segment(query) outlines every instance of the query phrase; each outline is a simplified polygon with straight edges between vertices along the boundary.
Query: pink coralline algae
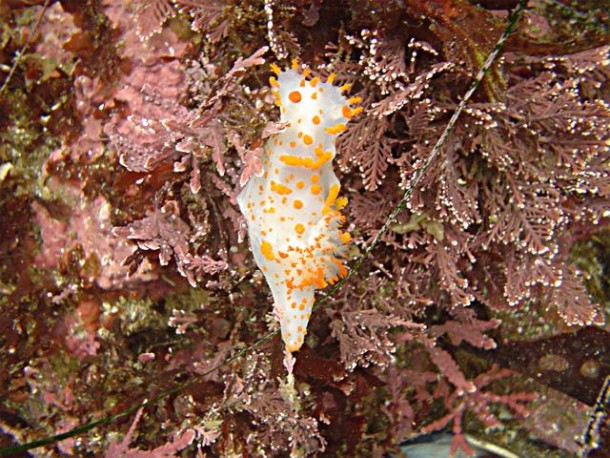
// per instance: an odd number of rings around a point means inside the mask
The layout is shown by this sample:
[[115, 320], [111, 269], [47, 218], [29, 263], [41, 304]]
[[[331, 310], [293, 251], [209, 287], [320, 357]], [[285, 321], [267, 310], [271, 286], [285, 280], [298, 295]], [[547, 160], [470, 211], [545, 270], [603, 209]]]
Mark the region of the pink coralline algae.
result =
[[176, 134], [165, 127], [165, 123], [179, 121], [188, 116], [188, 111], [180, 102], [187, 92], [185, 72], [179, 60], [185, 53], [188, 45], [180, 40], [171, 29], [165, 28], [159, 33], [154, 34], [148, 39], [141, 39], [134, 17], [129, 14], [129, 5], [108, 1], [106, 11], [113, 25], [121, 34], [124, 41], [120, 57], [130, 64], [131, 70], [117, 81], [113, 99], [117, 102], [125, 104], [125, 108], [120, 110], [105, 124], [104, 133], [109, 137], [111, 147], [120, 154], [120, 163], [129, 170], [138, 172], [149, 171], [175, 153]]
[[63, 212], [59, 210], [54, 213], [40, 203], [34, 202], [33, 207], [40, 230], [41, 240], [41, 250], [36, 262], [43, 269], [55, 269], [66, 260], [72, 250], [81, 249], [85, 259], [90, 259], [96, 266], [89, 274], [85, 271], [83, 280], [93, 282], [103, 289], [120, 289], [132, 284], [154, 280], [157, 276], [143, 266], [136, 275], [128, 276], [129, 268], [123, 264], [124, 259], [134, 253], [134, 248], [127, 240], [113, 236], [109, 202], [101, 195], [92, 200], [86, 198], [78, 187], [73, 185], [56, 183], [48, 185], [54, 192], [61, 193], [65, 206]]

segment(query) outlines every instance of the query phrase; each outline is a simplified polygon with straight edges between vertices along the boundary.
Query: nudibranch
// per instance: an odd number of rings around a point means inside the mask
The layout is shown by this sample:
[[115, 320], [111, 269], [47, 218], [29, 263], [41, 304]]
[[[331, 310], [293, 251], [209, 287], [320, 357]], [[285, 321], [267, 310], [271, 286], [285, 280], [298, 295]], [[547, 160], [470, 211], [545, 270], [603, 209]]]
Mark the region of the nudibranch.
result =
[[314, 302], [314, 291], [334, 283], [347, 272], [341, 259], [351, 238], [349, 233], [340, 230], [345, 218], [339, 211], [347, 204], [347, 199], [339, 196], [340, 185], [331, 164], [336, 153], [335, 145], [336, 137], [345, 130], [347, 122], [362, 111], [362, 107], [356, 106], [361, 100], [357, 97], [348, 98], [344, 95], [349, 89], [349, 84], [339, 87], [332, 84], [336, 75], [330, 74], [324, 82], [318, 77], [312, 77], [309, 69], [301, 69], [299, 62], [294, 60], [290, 69], [282, 70], [272, 63], [271, 68], [276, 76], [269, 78], [276, 104], [280, 109], [284, 130], [271, 136], [265, 144], [262, 173], [251, 177], [237, 199], [241, 211], [247, 222], [251, 249], [256, 263], [263, 273], [272, 291], [275, 312], [280, 322], [282, 338], [289, 352], [298, 351], [302, 346]]

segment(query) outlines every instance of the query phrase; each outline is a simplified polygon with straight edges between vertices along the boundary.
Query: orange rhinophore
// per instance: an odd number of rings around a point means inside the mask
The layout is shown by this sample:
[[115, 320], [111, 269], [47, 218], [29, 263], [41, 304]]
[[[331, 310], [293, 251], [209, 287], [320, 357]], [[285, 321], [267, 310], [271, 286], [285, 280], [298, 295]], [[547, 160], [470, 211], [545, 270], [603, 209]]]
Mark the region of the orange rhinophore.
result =
[[350, 88], [349, 83], [339, 87], [332, 85], [337, 76], [331, 73], [324, 82], [318, 75], [310, 78], [311, 69], [301, 70], [301, 64], [295, 58], [290, 69], [282, 70], [275, 64], [270, 65], [274, 75], [269, 80], [276, 103], [280, 108], [282, 122], [287, 124], [285, 129], [269, 138], [265, 146], [264, 170], [257, 176], [252, 176], [238, 197], [238, 203], [247, 222], [251, 248], [256, 262], [263, 272], [272, 292], [276, 311], [280, 321], [282, 336], [288, 351], [297, 351], [303, 344], [313, 305], [315, 290], [336, 282], [348, 272], [342, 261], [351, 236], [340, 229], [345, 219], [341, 212], [347, 203], [347, 198], [339, 197], [340, 185], [331, 164], [336, 153], [335, 144], [338, 135], [345, 131], [350, 120], [362, 111], [359, 97], [346, 98], [345, 94]]

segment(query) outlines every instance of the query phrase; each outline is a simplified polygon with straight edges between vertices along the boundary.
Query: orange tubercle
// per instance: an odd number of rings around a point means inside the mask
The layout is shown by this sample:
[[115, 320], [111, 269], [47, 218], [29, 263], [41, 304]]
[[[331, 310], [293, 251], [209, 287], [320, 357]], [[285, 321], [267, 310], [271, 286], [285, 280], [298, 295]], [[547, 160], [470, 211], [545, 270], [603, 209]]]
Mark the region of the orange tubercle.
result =
[[302, 346], [302, 342], [293, 342], [286, 345], [286, 350], [291, 353], [294, 352], [298, 351], [301, 347]]
[[313, 143], [313, 139], [310, 135], [306, 134], [304, 134], [303, 137], [303, 143], [308, 146], [312, 144]]
[[317, 184], [313, 184], [310, 188], [311, 193], [315, 195], [321, 194], [323, 187]]
[[290, 91], [288, 98], [289, 98], [291, 102], [296, 103], [300, 102], [302, 99], [301, 93], [298, 91], [292, 91], [291, 93]]
[[349, 200], [345, 197], [338, 197], [335, 202], [335, 208], [338, 210], [342, 210], [347, 205], [348, 201]]
[[341, 242], [345, 244], [349, 243], [352, 239], [351, 235], [347, 232], [340, 232], [340, 235], [339, 235]]
[[338, 134], [346, 130], [346, 125], [342, 123], [338, 123], [334, 125], [326, 128], [325, 129], [326, 132], [332, 135]]
[[352, 109], [351, 112], [352, 117], [357, 115], [361, 113], [363, 111], [363, 107], [361, 106], [359, 106]]
[[281, 72], [281, 70], [277, 64], [273, 63], [269, 65], [272, 72], [279, 76]]
[[275, 257], [273, 253], [272, 245], [268, 242], [264, 240], [261, 244], [261, 252], [266, 259], [270, 261], [274, 261]]
[[340, 185], [336, 184], [331, 186], [329, 190], [329, 194], [326, 200], [326, 206], [332, 206], [335, 202], [338, 196], [338, 194], [340, 190]]
[[270, 184], [270, 187], [272, 191], [280, 195], [286, 195], [292, 193], [292, 190], [288, 187], [280, 183], [278, 183], [272, 180]]

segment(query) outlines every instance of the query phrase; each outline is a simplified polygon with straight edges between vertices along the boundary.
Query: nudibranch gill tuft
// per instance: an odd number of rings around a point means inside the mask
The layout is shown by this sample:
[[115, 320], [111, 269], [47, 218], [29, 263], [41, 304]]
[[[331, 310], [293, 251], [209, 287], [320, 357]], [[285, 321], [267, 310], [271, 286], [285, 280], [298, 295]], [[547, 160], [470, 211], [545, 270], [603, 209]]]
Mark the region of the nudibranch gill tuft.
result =
[[347, 273], [342, 260], [351, 236], [340, 229], [345, 220], [340, 211], [347, 203], [347, 199], [339, 196], [340, 185], [332, 167], [332, 161], [336, 153], [335, 144], [337, 136], [344, 131], [349, 120], [363, 111], [358, 97], [345, 98], [350, 85], [338, 86], [332, 85], [336, 75], [330, 74], [324, 82], [318, 77], [310, 78], [310, 69], [301, 70], [299, 62], [294, 60], [290, 69], [282, 70], [272, 63], [271, 69], [275, 74], [270, 80], [275, 100], [281, 111], [281, 121], [287, 125], [284, 130], [270, 137], [266, 143], [261, 175], [251, 177], [237, 199], [248, 226], [251, 250], [272, 291], [275, 311], [280, 323], [282, 337], [289, 352], [298, 351], [302, 346], [314, 302], [314, 291], [337, 281]]

